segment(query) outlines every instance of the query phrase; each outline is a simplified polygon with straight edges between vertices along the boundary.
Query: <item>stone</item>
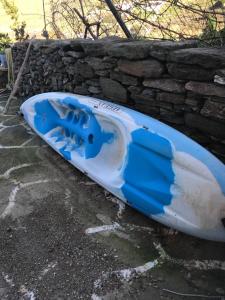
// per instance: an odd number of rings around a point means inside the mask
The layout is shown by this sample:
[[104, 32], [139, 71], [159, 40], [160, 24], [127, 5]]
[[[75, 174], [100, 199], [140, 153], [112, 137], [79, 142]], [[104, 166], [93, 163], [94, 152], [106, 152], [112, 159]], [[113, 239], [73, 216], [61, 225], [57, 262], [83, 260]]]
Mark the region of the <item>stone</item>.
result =
[[225, 77], [219, 76], [220, 75], [215, 75], [214, 78], [214, 82], [221, 85], [225, 85]]
[[101, 57], [107, 55], [106, 49], [106, 41], [100, 40], [82, 40], [81, 44], [82, 48], [86, 55], [87, 56]]
[[68, 75], [73, 75], [77, 73], [77, 69], [76, 65], [67, 65], [66, 72]]
[[64, 57], [65, 56], [65, 52], [61, 49], [58, 50], [58, 54], [60, 57]]
[[[224, 296], [225, 295], [225, 289], [224, 288], [218, 287], [218, 288], [216, 288], [216, 291], [219, 294]], [[225, 155], [225, 151], [224, 151], [224, 155]], [[224, 149], [225, 150], [225, 149]]]
[[75, 93], [83, 95], [89, 95], [90, 94], [86, 86], [84, 85], [79, 85], [81, 86], [76, 86], [73, 91]]
[[201, 114], [206, 117], [211, 117], [219, 120], [223, 120], [225, 123], [225, 100], [224, 103], [220, 102], [216, 102], [211, 100], [207, 100], [204, 105], [202, 109], [201, 110]]
[[[67, 39], [69, 40], [38, 40], [34, 42], [34, 47], [36, 50], [40, 49], [42, 53], [43, 51], [43, 49], [54, 49], [54, 51], [60, 49], [65, 50], [63, 51], [71, 50], [71, 45], [74, 44], [74, 48], [78, 49], [78, 40], [71, 40]], [[79, 48], [80, 50], [80, 46], [79, 44]], [[75, 46], [76, 43], [76, 48]]]
[[151, 41], [132, 41], [128, 42], [124, 42], [111, 45], [108, 45], [107, 50], [108, 55], [113, 57], [129, 59], [131, 60], [134, 59], [141, 59], [146, 58], [149, 56], [149, 52], [151, 45]]
[[218, 84], [225, 85], [225, 69], [219, 69], [221, 70], [216, 70], [214, 78], [214, 82]]
[[91, 86], [97, 87], [101, 86], [100, 85], [99, 79], [90, 79], [92, 80], [87, 80], [86, 83]]
[[217, 75], [223, 77], [225, 77], [225, 69], [218, 69], [220, 70], [216, 70], [215, 73]]
[[152, 57], [159, 60], [160, 61], [166, 61], [167, 59], [167, 58], [169, 51], [159, 50], [151, 50], [150, 54], [151, 56]]
[[151, 105], [156, 106], [157, 106], [157, 101], [155, 99], [155, 91], [150, 89], [145, 89], [140, 93], [132, 93], [131, 95], [131, 99], [135, 101], [135, 103], [140, 103], [144, 104], [146, 101], [146, 103], [150, 103], [151, 101]]
[[94, 57], [89, 57], [84, 60], [96, 71], [99, 71], [111, 69], [111, 68], [115, 65], [106, 61], [104, 61], [100, 58]]
[[174, 63], [168, 63], [167, 66], [168, 69], [168, 73], [172, 75], [175, 78], [186, 80], [193, 80], [200, 81], [198, 80], [207, 81], [212, 81], [214, 76], [214, 72], [211, 70], [207, 70], [197, 66], [180, 64]]
[[222, 87], [212, 83], [199, 82], [191, 81], [187, 83], [186, 83], [185, 87], [186, 89], [195, 93], [203, 95], [212, 96], [225, 97], [225, 87]]
[[89, 40], [85, 40], [83, 41], [82, 41], [81, 45], [84, 51], [87, 56], [94, 56], [98, 57], [99, 56], [103, 56], [107, 54], [105, 50], [105, 43], [99, 40], [100, 41]]
[[152, 43], [149, 54], [153, 57], [163, 61], [167, 60], [168, 55], [170, 52], [178, 49], [193, 48], [198, 46], [198, 41], [196, 40], [187, 40], [185, 41], [154, 41], [154, 43]]
[[164, 92], [161, 92], [157, 93], [157, 99], [158, 101], [169, 102], [175, 104], [183, 104], [185, 101], [185, 96], [181, 94], [170, 93]]
[[125, 85], [130, 85], [135, 86], [139, 83], [138, 82], [137, 78], [129, 75], [126, 75], [126, 74], [114, 71], [111, 71], [110, 75], [111, 79], [116, 80], [120, 82]]
[[103, 93], [103, 95], [110, 99], [114, 100], [119, 102], [126, 103], [127, 99], [127, 92], [125, 88], [118, 82], [108, 78], [100, 78], [100, 83]]
[[71, 65], [69, 64], [75, 63], [75, 61], [73, 57], [62, 57], [62, 62], [66, 65]]
[[186, 114], [185, 115], [185, 124], [190, 127], [193, 128], [195, 128], [207, 134], [220, 138], [224, 139], [225, 137], [225, 124], [223, 124], [199, 115], [197, 114], [192, 113], [188, 113]]
[[224, 66], [225, 66], [225, 47], [220, 47], [222, 48], [197, 48], [183, 49], [174, 51], [169, 54], [168, 60], [173, 62], [185, 64], [197, 65], [207, 69], [213, 69], [220, 68]]
[[156, 60], [152, 59], [148, 59], [150, 60], [131, 61], [127, 60], [120, 60], [118, 63], [118, 69], [123, 72], [127, 74], [139, 77], [150, 78], [158, 78], [161, 76], [164, 71], [164, 67], [161, 63]]
[[69, 42], [69, 48], [68, 46], [66, 50], [65, 46], [64, 45], [63, 49], [68, 51], [68, 50], [71, 51], [82, 52], [83, 48], [82, 48], [81, 44], [83, 40], [82, 38], [79, 38], [75, 39], [68, 40]]
[[156, 103], [158, 104], [157, 105], [161, 108], [159, 109], [163, 108], [168, 110], [171, 111], [173, 110], [173, 104], [171, 103], [160, 101]]
[[164, 91], [177, 93], [180, 94], [185, 93], [185, 88], [183, 82], [177, 81], [179, 80], [169, 79], [157, 79], [153, 80], [151, 79], [147, 79], [143, 81], [143, 85], [147, 87], [149, 87], [157, 89]]
[[72, 81], [74, 86], [77, 86], [82, 85], [86, 87], [87, 86], [84, 81], [84, 79], [81, 75], [75, 74], [73, 74], [69, 80]]
[[155, 90], [154, 90], [147, 88], [148, 89], [144, 89], [142, 92], [142, 95], [146, 97], [154, 97], [154, 99], [156, 94]]
[[80, 60], [79, 60], [76, 65], [76, 72], [83, 77], [88, 79], [94, 77], [94, 72], [91, 66], [85, 62], [84, 62]]
[[195, 107], [197, 107], [199, 103], [199, 101], [191, 98], [187, 98], [186, 100], [185, 98], [185, 104]]
[[141, 87], [137, 86], [130, 86], [130, 88], [129, 86], [127, 90], [132, 94], [137, 94], [141, 93], [142, 89]]
[[150, 49], [152, 50], [156, 50], [173, 51], [178, 49], [193, 48], [198, 46], [198, 40], [192, 40], [176, 41], [160, 40], [158, 41], [154, 40], [151, 45]]
[[77, 59], [79, 58], [83, 58], [85, 56], [84, 52], [72, 51], [67, 51], [66, 54], [68, 56], [70, 56]]
[[95, 74], [102, 77], [108, 77], [110, 73], [110, 70], [98, 70], [100, 71], [95, 71]]
[[200, 112], [201, 108], [202, 105], [198, 105], [200, 104], [198, 100], [192, 98], [189, 98], [185, 99], [185, 102], [186, 106], [190, 108], [190, 110], [196, 112]]
[[43, 47], [42, 49], [42, 53], [46, 55], [51, 54], [58, 50], [58, 47]]
[[89, 92], [93, 94], [99, 94], [103, 91], [101, 89], [95, 86], [90, 86], [88, 89]]
[[109, 63], [115, 65], [117, 64], [117, 58], [113, 58], [108, 56], [104, 56], [106, 57], [103, 57], [102, 61], [106, 63]]

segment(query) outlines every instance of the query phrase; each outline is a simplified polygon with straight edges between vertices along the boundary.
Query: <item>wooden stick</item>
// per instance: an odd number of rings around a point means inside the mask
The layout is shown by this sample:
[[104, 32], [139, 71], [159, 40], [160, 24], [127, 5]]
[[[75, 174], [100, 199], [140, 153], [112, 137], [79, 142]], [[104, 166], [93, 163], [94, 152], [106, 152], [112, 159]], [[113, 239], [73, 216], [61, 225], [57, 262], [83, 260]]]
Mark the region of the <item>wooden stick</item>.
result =
[[106, 3], [113, 15], [123, 31], [127, 38], [132, 39], [133, 39], [132, 35], [129, 30], [122, 18], [120, 14], [118, 12], [112, 0], [105, 0]]
[[8, 111], [10, 104], [13, 99], [15, 99], [15, 96], [18, 90], [22, 77], [23, 72], [25, 68], [29, 55], [33, 40], [34, 39], [31, 39], [28, 46], [24, 60], [21, 66], [18, 74], [14, 85], [10, 95], [4, 108], [3, 113], [4, 114], [6, 114]]

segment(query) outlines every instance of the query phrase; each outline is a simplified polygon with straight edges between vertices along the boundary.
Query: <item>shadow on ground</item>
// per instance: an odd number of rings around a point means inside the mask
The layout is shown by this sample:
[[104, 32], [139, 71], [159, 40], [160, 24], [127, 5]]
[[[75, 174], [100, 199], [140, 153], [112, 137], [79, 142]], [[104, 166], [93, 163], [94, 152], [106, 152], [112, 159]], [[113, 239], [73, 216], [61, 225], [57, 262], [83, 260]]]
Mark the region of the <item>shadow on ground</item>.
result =
[[[225, 244], [206, 241], [188, 236], [169, 229], [145, 217], [122, 203], [64, 160], [33, 133], [16, 112], [19, 108], [15, 102], [6, 116], [0, 114], [0, 253], [0, 299], [18, 299], [22, 300], [47, 299], [144, 299], [185, 299], [189, 296], [193, 299], [223, 299], [225, 292]], [[4, 107], [7, 97], [1, 96], [0, 107]]]

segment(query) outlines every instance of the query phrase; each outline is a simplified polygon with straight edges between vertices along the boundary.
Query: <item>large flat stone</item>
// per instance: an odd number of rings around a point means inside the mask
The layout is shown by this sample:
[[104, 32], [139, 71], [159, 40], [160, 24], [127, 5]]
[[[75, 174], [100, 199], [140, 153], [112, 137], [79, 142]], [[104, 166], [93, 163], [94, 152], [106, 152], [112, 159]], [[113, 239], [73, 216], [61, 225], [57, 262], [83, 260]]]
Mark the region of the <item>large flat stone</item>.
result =
[[116, 37], [114, 38], [109, 38], [97, 40], [93, 40], [89, 39], [85, 40], [83, 39], [81, 43], [81, 46], [87, 56], [91, 56], [100, 57], [107, 55], [107, 47], [110, 45], [112, 45], [121, 41], [121, 38]]
[[131, 42], [127, 42], [119, 43], [107, 46], [107, 52], [109, 56], [120, 58], [133, 59], [141, 59], [145, 58], [149, 56], [149, 51], [151, 47], [151, 41], [135, 41]]
[[120, 102], [126, 103], [127, 99], [127, 92], [125, 88], [118, 82], [108, 78], [102, 78], [100, 79], [100, 83], [104, 96], [105, 96], [110, 99]]
[[161, 56], [165, 57], [169, 51], [171, 51], [177, 49], [190, 47], [194, 47], [198, 44], [197, 43], [196, 41], [184, 41], [180, 42], [168, 41], [160, 41], [151, 40], [147, 41], [137, 41], [123, 42], [112, 45], [108, 45], [107, 47], [107, 51], [110, 56], [121, 58], [132, 59], [143, 59], [152, 56], [157, 58], [161, 58]]
[[105, 56], [107, 53], [105, 49], [105, 42], [101, 40], [83, 40], [81, 44], [83, 50], [87, 56], [94, 56], [98, 57]]
[[199, 130], [212, 136], [213, 136], [224, 139], [225, 137], [225, 124], [222, 124], [213, 120], [209, 120], [209, 119], [204, 117], [197, 114], [189, 113], [188, 112], [185, 116], [185, 121], [186, 125], [192, 128], [195, 128]]
[[46, 54], [49, 54], [53, 52], [58, 49], [62, 49], [65, 51], [70, 51], [72, 50], [77, 51], [81, 51], [82, 49], [81, 44], [83, 40], [84, 39], [70, 39], [66, 40], [37, 40], [33, 41], [33, 46], [35, 51], [36, 50], [41, 49], [42, 52]]
[[222, 87], [212, 83], [199, 82], [191, 81], [187, 83], [186, 82], [185, 88], [188, 90], [198, 94], [212, 96], [225, 97], [225, 87]]
[[164, 67], [161, 63], [156, 60], [152, 59], [147, 59], [149, 60], [132, 61], [126, 60], [120, 60], [118, 63], [118, 69], [123, 72], [127, 74], [139, 77], [150, 78], [158, 78], [161, 76], [164, 71]]
[[185, 93], [184, 83], [181, 82], [177, 80], [171, 79], [154, 79], [156, 80], [146, 79], [148, 80], [144, 80], [143, 84], [144, 86], [153, 88], [169, 92], [172, 92], [180, 94]]
[[202, 68], [198, 66], [191, 65], [187, 65], [174, 63], [168, 63], [167, 66], [169, 74], [170, 74], [175, 78], [187, 80], [195, 80], [208, 81], [212, 81], [214, 77], [214, 72], [211, 70], [207, 70]]
[[222, 48], [197, 48], [183, 49], [171, 52], [169, 55], [168, 60], [171, 61], [184, 64], [198, 65], [204, 68], [214, 69], [224, 67], [225, 65], [225, 49], [224, 47]]
[[155, 42], [151, 45], [149, 54], [153, 57], [163, 61], [167, 60], [167, 58], [170, 52], [179, 49], [192, 48], [197, 47], [198, 43], [198, 41], [196, 40], [187, 40], [185, 41], [177, 41], [179, 42], [171, 41], [153, 41]]

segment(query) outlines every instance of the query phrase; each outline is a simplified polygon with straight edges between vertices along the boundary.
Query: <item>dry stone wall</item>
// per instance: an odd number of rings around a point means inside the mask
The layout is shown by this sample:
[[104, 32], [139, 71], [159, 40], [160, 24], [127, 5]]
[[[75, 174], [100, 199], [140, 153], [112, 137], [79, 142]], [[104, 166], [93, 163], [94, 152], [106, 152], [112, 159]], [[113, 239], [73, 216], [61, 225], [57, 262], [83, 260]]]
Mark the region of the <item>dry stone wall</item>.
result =
[[[29, 62], [23, 73], [23, 80], [18, 94], [24, 99], [35, 94], [50, 91], [62, 91], [91, 96], [119, 103], [128, 106], [158, 119], [174, 127], [183, 132], [206, 147], [222, 160], [225, 161], [225, 48], [198, 48], [196, 41], [173, 42], [169, 41], [129, 41], [116, 38], [96, 41], [88, 40], [34, 41], [29, 58]], [[28, 43], [16, 43], [13, 48], [14, 70], [16, 76], [23, 61]]]

